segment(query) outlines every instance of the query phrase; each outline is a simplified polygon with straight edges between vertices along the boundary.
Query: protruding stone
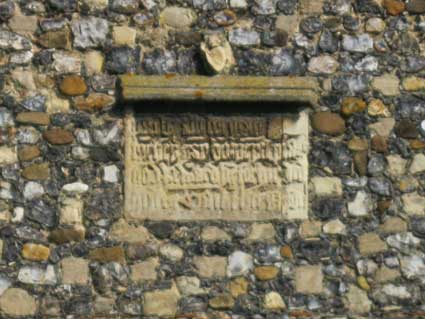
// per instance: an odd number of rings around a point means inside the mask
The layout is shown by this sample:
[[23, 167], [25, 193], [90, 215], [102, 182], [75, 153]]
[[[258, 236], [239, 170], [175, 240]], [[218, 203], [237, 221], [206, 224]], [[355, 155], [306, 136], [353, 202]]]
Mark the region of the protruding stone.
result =
[[387, 246], [385, 242], [375, 233], [367, 233], [362, 235], [358, 238], [358, 242], [359, 250], [361, 255], [366, 256], [377, 254], [383, 252], [387, 250]]
[[38, 164], [33, 164], [24, 168], [21, 173], [23, 177], [29, 180], [46, 180], [50, 178], [50, 173], [49, 164], [47, 163], [36, 163]]
[[319, 265], [315, 266], [307, 265], [305, 266], [300, 266], [296, 268], [295, 273], [295, 288], [298, 293], [309, 294], [319, 294], [323, 292], [323, 275], [321, 266]]
[[74, 141], [74, 137], [71, 132], [68, 131], [63, 129], [58, 128], [54, 128], [43, 132], [43, 138], [48, 142], [51, 144], [55, 145], [59, 145], [70, 144]]
[[40, 125], [49, 125], [50, 121], [49, 115], [47, 113], [41, 112], [22, 112], [17, 115], [16, 120], [19, 123], [29, 124]]
[[50, 248], [40, 244], [26, 243], [28, 244], [24, 244], [22, 251], [22, 256], [26, 259], [34, 261], [44, 261], [48, 259], [50, 254]]
[[330, 135], [340, 135], [344, 133], [346, 128], [344, 120], [337, 114], [329, 112], [320, 112], [315, 114], [314, 115], [312, 121], [312, 125], [314, 129], [322, 133]]
[[112, 247], [106, 247], [98, 248], [91, 250], [88, 257], [92, 260], [94, 261], [103, 262], [113, 262], [124, 263], [125, 261], [125, 256], [124, 249], [120, 246], [116, 246]]
[[83, 78], [79, 76], [73, 75], [69, 76], [67, 76], [63, 78], [59, 86], [60, 91], [64, 94], [70, 96], [76, 96], [84, 94], [87, 90], [87, 86]]
[[212, 35], [206, 36], [205, 41], [201, 43], [201, 51], [206, 62], [210, 68], [214, 73], [228, 73], [231, 69], [236, 63], [231, 46], [224, 37], [219, 35], [214, 34]]
[[26, 291], [22, 289], [18, 288], [9, 288], [1, 295], [0, 300], [0, 308], [6, 315], [13, 316], [34, 316], [37, 310], [37, 306], [35, 298]]

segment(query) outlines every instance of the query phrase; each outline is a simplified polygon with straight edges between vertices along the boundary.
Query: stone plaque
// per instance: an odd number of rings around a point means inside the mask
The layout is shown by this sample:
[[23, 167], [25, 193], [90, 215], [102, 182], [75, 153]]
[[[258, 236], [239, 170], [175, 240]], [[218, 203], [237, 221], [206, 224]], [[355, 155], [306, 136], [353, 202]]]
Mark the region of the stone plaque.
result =
[[138, 220], [148, 219], [155, 220], [229, 220], [247, 221], [279, 219], [308, 219], [308, 131], [309, 125], [307, 112], [303, 111], [295, 114], [218, 115], [206, 114], [143, 114], [131, 113], [126, 117], [125, 130], [125, 214], [127, 218]]

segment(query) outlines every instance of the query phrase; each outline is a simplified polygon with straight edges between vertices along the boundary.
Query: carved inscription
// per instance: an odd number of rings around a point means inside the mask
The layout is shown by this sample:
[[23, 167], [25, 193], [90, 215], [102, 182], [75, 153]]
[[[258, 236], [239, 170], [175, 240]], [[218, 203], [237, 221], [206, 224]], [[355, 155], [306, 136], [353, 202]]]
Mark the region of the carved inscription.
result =
[[126, 117], [125, 140], [125, 215], [131, 219], [176, 220], [209, 220], [213, 219], [236, 220], [307, 219], [308, 203], [307, 191], [308, 169], [307, 157], [308, 149], [308, 116], [304, 111], [294, 115], [223, 116], [183, 114], [163, 115], [132, 114]]

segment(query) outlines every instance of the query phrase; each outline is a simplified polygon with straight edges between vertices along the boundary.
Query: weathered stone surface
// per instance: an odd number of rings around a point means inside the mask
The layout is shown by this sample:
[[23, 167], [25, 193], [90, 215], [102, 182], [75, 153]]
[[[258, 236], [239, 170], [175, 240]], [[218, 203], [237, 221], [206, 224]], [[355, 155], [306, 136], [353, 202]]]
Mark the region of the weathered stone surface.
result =
[[19, 269], [18, 277], [18, 281], [26, 284], [41, 285], [55, 285], [57, 282], [57, 278], [54, 266], [50, 264], [46, 266], [36, 266], [38, 265], [30, 266], [24, 266]]
[[231, 294], [234, 298], [236, 298], [247, 293], [249, 288], [249, 284], [248, 280], [243, 277], [239, 277], [232, 280], [229, 285], [229, 289]]
[[180, 296], [176, 288], [172, 287], [171, 289], [163, 290], [155, 290], [148, 292], [144, 292], [144, 304], [143, 311], [145, 316], [174, 317], [177, 311], [177, 307]]
[[346, 128], [344, 120], [337, 114], [329, 112], [319, 112], [314, 115], [312, 121], [312, 125], [314, 129], [322, 133], [332, 135], [340, 135], [344, 133]]
[[17, 162], [18, 160], [16, 149], [15, 147], [1, 146], [0, 147], [0, 166], [9, 165]]
[[425, 196], [420, 196], [417, 192], [413, 192], [413, 193], [404, 194], [402, 197], [403, 205], [403, 209], [408, 215], [415, 216], [425, 216]]
[[17, 122], [26, 124], [45, 125], [49, 125], [50, 121], [49, 115], [47, 113], [41, 112], [22, 112], [17, 115], [16, 120]]
[[245, 275], [251, 270], [252, 270], [254, 265], [252, 256], [244, 252], [240, 251], [236, 251], [229, 256], [228, 260], [227, 273], [228, 277], [233, 277], [238, 276]]
[[198, 271], [199, 276], [203, 278], [221, 278], [226, 276], [227, 262], [227, 258], [218, 256], [198, 256], [194, 258], [193, 262], [195, 266]]
[[365, 314], [369, 312], [372, 306], [372, 302], [368, 299], [367, 293], [365, 292], [353, 285], [350, 285], [349, 290], [345, 297], [344, 302], [350, 313], [357, 314]]
[[387, 246], [385, 242], [375, 233], [369, 233], [361, 235], [358, 239], [358, 242], [359, 250], [361, 254], [367, 256], [372, 255], [383, 252], [387, 250]]
[[407, 223], [402, 219], [398, 217], [390, 217], [382, 224], [381, 224], [379, 228], [381, 232], [385, 234], [398, 233], [406, 232], [408, 228]]
[[0, 298], [0, 308], [6, 315], [15, 316], [31, 316], [35, 314], [37, 310], [37, 306], [35, 298], [26, 291], [22, 289], [18, 288], [9, 288], [4, 292]]
[[323, 275], [321, 266], [315, 266], [317, 265], [312, 266], [308, 265], [309, 266], [300, 266], [295, 269], [295, 288], [298, 293], [311, 294], [319, 294], [323, 292]]
[[400, 94], [399, 84], [399, 79], [396, 75], [388, 74], [387, 74], [382, 76], [374, 78], [372, 82], [372, 87], [386, 96], [396, 96]]
[[87, 87], [83, 78], [79, 76], [73, 75], [69, 76], [67, 76], [63, 78], [59, 86], [61, 92], [66, 95], [71, 96], [75, 96], [84, 94], [87, 90]]
[[43, 246], [45, 245], [30, 243], [26, 243], [28, 244], [24, 244], [22, 251], [22, 256], [26, 259], [34, 261], [44, 261], [48, 259], [50, 254], [50, 250], [49, 247]]
[[313, 194], [320, 197], [331, 196], [337, 196], [342, 195], [342, 184], [340, 179], [335, 177], [312, 177], [311, 180]]
[[29, 180], [45, 180], [49, 179], [50, 175], [49, 163], [40, 163], [38, 164], [33, 164], [28, 166], [23, 169], [21, 175], [25, 178]]
[[88, 261], [82, 258], [68, 257], [61, 260], [61, 264], [62, 284], [74, 285], [72, 284], [86, 285], [89, 280], [89, 268]]
[[135, 45], [136, 35], [137, 34], [136, 29], [125, 26], [114, 26], [112, 32], [112, 37], [115, 45], [120, 46], [128, 45], [129, 46], [133, 46]]
[[65, 29], [56, 31], [49, 31], [43, 34], [39, 37], [38, 42], [44, 47], [52, 49], [59, 49], [70, 50], [71, 48], [71, 36], [70, 32], [68, 28]]
[[[24, 161], [29, 161], [38, 157], [41, 155], [40, 147], [33, 145], [29, 146], [26, 146], [18, 150], [18, 156], [19, 160]], [[1, 154], [1, 150], [0, 152]]]
[[142, 226], [135, 226], [128, 223], [122, 218], [112, 225], [110, 232], [110, 238], [113, 240], [132, 243], [139, 243], [143, 244], [147, 242], [153, 238], [146, 228]]
[[125, 261], [125, 254], [124, 249], [120, 246], [116, 246], [112, 247], [106, 247], [98, 248], [91, 250], [88, 257], [92, 260], [94, 261], [103, 262], [113, 262], [124, 263]]
[[202, 231], [201, 237], [203, 241], [209, 242], [222, 241], [226, 241], [231, 240], [231, 236], [221, 228], [214, 226], [206, 226]]
[[61, 200], [60, 216], [59, 221], [60, 219], [60, 224], [69, 225], [78, 225], [82, 224], [83, 218], [82, 220], [83, 204], [81, 200], [74, 198], [66, 197]]
[[372, 37], [368, 34], [360, 34], [358, 35], [345, 35], [343, 36], [342, 45], [344, 49], [345, 50], [351, 52], [356, 52], [365, 53], [372, 52], [373, 50], [373, 46], [374, 42]]
[[388, 137], [393, 129], [395, 125], [395, 120], [392, 118], [384, 118], [373, 124], [369, 125], [369, 129], [374, 133], [380, 136], [384, 137]]
[[409, 170], [411, 174], [414, 174], [421, 173], [425, 172], [425, 155], [423, 154], [416, 154], [413, 158], [413, 160], [410, 166]]
[[159, 258], [153, 257], [139, 263], [137, 263], [131, 266], [131, 279], [136, 282], [153, 281], [157, 280], [157, 269], [160, 265]]
[[264, 300], [263, 305], [265, 309], [273, 311], [279, 311], [284, 310], [286, 309], [286, 305], [280, 294], [277, 292], [271, 291], [273, 292], [269, 292], [264, 296]]
[[[174, 131], [174, 135], [182, 138], [180, 147], [171, 140], [167, 141], [179, 149], [192, 144], [187, 136], [207, 137], [211, 135], [218, 136], [228, 140], [232, 139], [232, 148], [243, 157], [238, 159], [229, 153], [230, 157], [219, 150], [225, 145], [216, 143], [212, 140], [201, 147], [196, 158], [189, 158], [185, 155], [176, 158], [177, 164], [164, 166], [160, 170], [162, 175], [167, 175], [166, 184], [158, 181], [156, 189], [143, 180], [147, 169], [139, 165], [140, 161], [158, 168], [162, 159], [159, 153], [156, 161], [152, 161], [149, 157], [137, 158], [131, 155], [131, 151], [126, 153], [125, 188], [125, 218], [132, 220], [154, 219], [159, 220], [208, 220], [213, 219], [236, 220], [307, 219], [307, 153], [308, 117], [304, 111], [294, 119], [287, 116], [255, 117], [245, 117], [195, 116], [185, 115], [178, 118], [168, 116], [161, 119], [144, 116], [127, 116], [127, 127], [132, 129], [127, 129], [126, 144], [127, 149], [132, 150], [149, 148], [156, 144], [161, 131], [144, 130], [145, 124], [138, 123], [166, 123]], [[243, 142], [242, 136], [266, 136], [269, 142], [275, 141], [282, 137], [282, 132], [286, 132], [288, 140], [276, 145], [297, 154], [295, 161], [277, 158], [271, 159], [273, 164], [267, 167], [253, 162], [252, 152]], [[223, 177], [241, 173], [243, 169], [245, 178], [256, 185], [268, 184], [267, 191], [262, 192], [261, 207], [254, 209], [250, 199], [257, 197], [255, 189], [245, 187], [248, 181], [241, 183], [221, 178], [207, 181], [190, 181], [204, 176], [218, 173]], [[184, 192], [176, 192], [170, 197], [166, 188], [178, 184], [181, 190], [186, 189], [196, 198], [194, 185], [206, 183], [219, 192], [206, 190], [202, 196], [215, 197], [222, 204], [218, 207], [211, 206], [212, 201], [187, 197]], [[222, 128], [242, 122], [247, 126], [244, 132], [235, 131], [231, 138], [227, 129], [209, 132], [203, 129], [214, 123], [221, 123]], [[176, 165], [194, 165], [200, 174], [193, 175], [193, 170], [185, 170], [176, 175]], [[256, 176], [265, 174], [276, 179], [284, 179], [285, 188], [276, 186], [283, 182], [276, 181], [256, 180]], [[153, 136], [149, 144], [137, 142], [136, 134], [138, 127], [138, 134]], [[185, 128], [194, 125], [201, 129], [185, 133]], [[238, 190], [238, 194], [228, 191], [229, 182]], [[297, 200], [292, 203], [284, 199], [287, 194]], [[232, 165], [222, 165], [231, 160]], [[225, 207], [235, 201], [236, 205]], [[284, 166], [286, 172], [280, 176]], [[285, 161], [284, 165], [279, 164], [281, 160]], [[167, 207], [160, 204], [168, 202]], [[200, 161], [209, 165], [200, 165]], [[183, 132], [179, 127], [183, 124]], [[215, 150], [211, 154], [209, 150]]]
[[191, 9], [179, 7], [172, 6], [166, 8], [161, 12], [160, 19], [161, 22], [170, 27], [178, 29], [185, 29], [190, 27], [196, 21], [197, 17], [196, 12]]
[[276, 232], [275, 231], [273, 224], [269, 223], [255, 223], [251, 225], [250, 232], [247, 238], [248, 241], [254, 241], [271, 242], [275, 241]]
[[323, 13], [323, 9], [324, 1], [322, 0], [313, 1], [305, 0], [300, 0], [299, 4], [300, 8], [300, 12], [304, 13], [302, 14], [310, 15], [321, 14]]
[[406, 8], [409, 13], [420, 14], [425, 13], [425, 3], [421, 0], [412, 0], [407, 3]]
[[51, 144], [58, 145], [70, 144], [74, 141], [74, 137], [71, 132], [68, 131], [63, 129], [58, 128], [54, 128], [43, 132], [43, 138], [48, 142]]
[[229, 294], [224, 293], [216, 296], [211, 299], [210, 298], [209, 305], [212, 309], [225, 310], [233, 308], [235, 302], [232, 296]]
[[101, 52], [92, 50], [85, 53], [84, 58], [84, 64], [86, 68], [89, 75], [91, 75], [98, 74], [102, 72], [104, 67], [104, 60], [105, 60], [103, 55]]

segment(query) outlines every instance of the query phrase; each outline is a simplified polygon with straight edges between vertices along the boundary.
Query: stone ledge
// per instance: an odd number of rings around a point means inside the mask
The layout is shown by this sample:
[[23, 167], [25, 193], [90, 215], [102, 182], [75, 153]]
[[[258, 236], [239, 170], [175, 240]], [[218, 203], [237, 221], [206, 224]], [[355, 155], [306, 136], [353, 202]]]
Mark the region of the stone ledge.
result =
[[291, 103], [304, 104], [313, 106], [317, 105], [319, 85], [317, 79], [310, 77], [268, 77], [246, 76], [216, 76], [212, 77], [204, 76], [187, 76], [171, 75], [151, 76], [135, 75], [127, 74], [120, 77], [121, 81], [122, 93], [123, 99], [128, 101], [143, 100], [171, 100], [190, 101], [194, 100], [215, 101], [253, 101], [284, 102]]

